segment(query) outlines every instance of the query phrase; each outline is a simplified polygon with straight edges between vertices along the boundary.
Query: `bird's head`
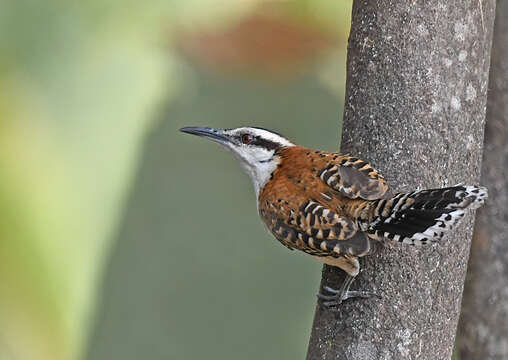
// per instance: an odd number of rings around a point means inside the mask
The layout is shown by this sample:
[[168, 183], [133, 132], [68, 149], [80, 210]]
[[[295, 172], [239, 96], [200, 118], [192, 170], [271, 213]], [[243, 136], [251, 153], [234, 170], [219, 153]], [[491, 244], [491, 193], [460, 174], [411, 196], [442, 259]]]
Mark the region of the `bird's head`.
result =
[[218, 143], [233, 153], [246, 171], [253, 183], [257, 194], [264, 186], [279, 163], [280, 159], [277, 153], [280, 149], [295, 145], [278, 133], [266, 129], [254, 127], [242, 127], [231, 129], [218, 129], [206, 127], [183, 127], [180, 131], [206, 138]]

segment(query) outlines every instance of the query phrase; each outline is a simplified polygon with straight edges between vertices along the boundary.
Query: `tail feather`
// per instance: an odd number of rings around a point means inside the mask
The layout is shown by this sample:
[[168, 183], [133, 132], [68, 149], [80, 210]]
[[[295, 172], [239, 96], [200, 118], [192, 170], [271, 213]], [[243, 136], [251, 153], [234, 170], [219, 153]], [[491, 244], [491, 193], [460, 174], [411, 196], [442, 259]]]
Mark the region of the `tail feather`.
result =
[[449, 188], [422, 190], [406, 194], [400, 193], [388, 200], [378, 200], [372, 204], [372, 218], [367, 227], [366, 231], [376, 237], [382, 237], [392, 240], [414, 245], [420, 245], [438, 241], [460, 221], [467, 208], [476, 209], [484, 203], [488, 195], [486, 187], [457, 185]]

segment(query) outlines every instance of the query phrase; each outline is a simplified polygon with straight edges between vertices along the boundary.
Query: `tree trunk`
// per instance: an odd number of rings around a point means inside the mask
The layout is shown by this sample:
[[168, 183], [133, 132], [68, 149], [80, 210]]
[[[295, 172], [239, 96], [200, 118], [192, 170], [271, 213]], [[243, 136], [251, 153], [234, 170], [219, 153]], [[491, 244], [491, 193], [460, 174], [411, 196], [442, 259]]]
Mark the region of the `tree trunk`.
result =
[[458, 346], [461, 360], [478, 359], [508, 359], [508, 266], [508, 180], [505, 175], [508, 164], [508, 21], [508, 1], [498, 1], [492, 54], [485, 140], [485, 149], [482, 168], [481, 183], [489, 188], [490, 196], [487, 206], [479, 210], [472, 245], [462, 307], [462, 316], [459, 325]]
[[[348, 52], [346, 98], [341, 151], [369, 161], [384, 174], [395, 190], [406, 191], [465, 183], [478, 184], [479, 180], [495, 0], [463, 1], [455, 0], [407, 1], [365, 0], [354, 2]], [[458, 318], [472, 231], [473, 214], [469, 212], [459, 227], [439, 244], [420, 248], [391, 243], [379, 253], [364, 259], [363, 269], [351, 288], [372, 291], [380, 295], [382, 299], [348, 300], [335, 310], [317, 306], [307, 359], [446, 359], [451, 357]], [[324, 266], [322, 284], [337, 288], [345, 276], [339, 269]]]

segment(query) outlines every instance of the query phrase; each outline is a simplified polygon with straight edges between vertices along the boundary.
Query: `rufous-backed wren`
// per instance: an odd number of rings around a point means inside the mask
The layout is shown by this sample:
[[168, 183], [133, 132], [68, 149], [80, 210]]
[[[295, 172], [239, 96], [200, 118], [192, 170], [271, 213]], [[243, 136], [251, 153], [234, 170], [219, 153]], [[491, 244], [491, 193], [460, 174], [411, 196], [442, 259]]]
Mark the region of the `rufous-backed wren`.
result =
[[329, 265], [338, 267], [348, 274], [340, 289], [324, 288], [328, 293], [318, 293], [325, 306], [334, 306], [349, 298], [374, 296], [372, 292], [348, 290], [360, 267], [358, 258], [374, 253], [379, 243], [388, 240], [413, 245], [423, 245], [440, 240], [464, 215], [466, 208], [474, 209], [482, 205], [487, 197], [486, 187], [460, 185], [444, 188], [414, 191], [409, 193], [393, 193], [383, 176], [366, 162], [357, 158], [337, 153], [317, 151], [296, 145], [276, 132], [256, 127], [242, 127], [224, 130], [205, 127], [184, 127], [181, 131], [215, 141], [233, 153], [252, 180], [256, 194], [259, 215], [274, 237], [288, 248], [302, 251]]

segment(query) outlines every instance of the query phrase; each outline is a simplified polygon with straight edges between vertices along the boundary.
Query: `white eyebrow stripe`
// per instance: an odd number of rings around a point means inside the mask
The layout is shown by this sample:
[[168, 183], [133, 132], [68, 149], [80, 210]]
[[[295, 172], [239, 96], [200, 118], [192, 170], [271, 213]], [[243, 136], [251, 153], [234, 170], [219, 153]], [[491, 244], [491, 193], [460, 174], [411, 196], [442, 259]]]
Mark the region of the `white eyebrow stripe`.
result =
[[259, 136], [269, 141], [280, 144], [283, 146], [296, 146], [294, 144], [282, 136], [279, 135], [267, 130], [251, 127], [242, 127], [238, 128], [229, 130], [231, 134], [235, 135], [239, 133], [246, 132], [254, 136]]

